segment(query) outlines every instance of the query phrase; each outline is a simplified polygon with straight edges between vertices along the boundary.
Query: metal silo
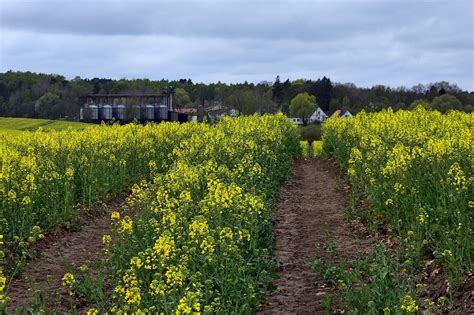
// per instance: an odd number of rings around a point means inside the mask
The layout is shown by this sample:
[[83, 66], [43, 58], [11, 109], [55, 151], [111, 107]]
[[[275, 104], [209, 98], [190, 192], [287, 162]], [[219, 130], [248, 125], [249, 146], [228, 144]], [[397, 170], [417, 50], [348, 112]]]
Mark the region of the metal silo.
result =
[[159, 114], [159, 105], [155, 104], [153, 105], [154, 107], [154, 121], [160, 121]]
[[94, 122], [99, 120], [99, 111], [98, 106], [94, 104], [90, 104], [89, 106], [88, 104], [88, 113], [89, 111], [88, 119]]
[[119, 104], [120, 105], [116, 105], [114, 109], [114, 115], [115, 119], [120, 120], [125, 120], [125, 105]]
[[146, 120], [151, 121], [155, 120], [154, 119], [154, 106], [150, 104], [149, 104], [145, 106], [146, 110]]
[[158, 106], [158, 112], [159, 110], [158, 118], [161, 120], [168, 120], [168, 109], [166, 105], [163, 104]]
[[101, 109], [101, 119], [104, 120], [112, 120], [112, 106], [107, 104], [105, 105], [103, 105]]
[[136, 105], [134, 106], [133, 107], [132, 120], [135, 119], [138, 121], [142, 120], [141, 119], [141, 107], [138, 105]]

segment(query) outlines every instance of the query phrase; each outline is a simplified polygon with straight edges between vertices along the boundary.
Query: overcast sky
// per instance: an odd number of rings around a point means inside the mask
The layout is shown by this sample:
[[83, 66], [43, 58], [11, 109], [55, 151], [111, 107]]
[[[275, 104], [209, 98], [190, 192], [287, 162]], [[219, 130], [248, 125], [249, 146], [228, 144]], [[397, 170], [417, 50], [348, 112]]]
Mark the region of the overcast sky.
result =
[[63, 74], [69, 79], [77, 75], [84, 77], [172, 79], [190, 78], [195, 82], [259, 82], [263, 80], [273, 81], [278, 73], [283, 80], [301, 78], [316, 79], [325, 75], [337, 82], [352, 82], [359, 86], [382, 84], [393, 86], [407, 86], [444, 80], [456, 83], [463, 89], [474, 90], [474, 47], [473, 29], [474, 9], [472, 0], [445, 0], [419, 1], [415, 0], [339, 1], [276, 1], [224, 1], [194, 0], [178, 1], [136, 0], [132, 1], [66, 0], [0, 0], [0, 71], [16, 70]]

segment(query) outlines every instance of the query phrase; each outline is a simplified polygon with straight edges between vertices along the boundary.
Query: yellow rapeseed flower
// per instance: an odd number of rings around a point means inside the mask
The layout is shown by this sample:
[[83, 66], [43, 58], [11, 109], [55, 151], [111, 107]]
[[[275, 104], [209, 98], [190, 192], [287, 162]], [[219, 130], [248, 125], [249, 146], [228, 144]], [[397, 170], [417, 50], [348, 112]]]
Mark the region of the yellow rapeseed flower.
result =
[[67, 287], [73, 288], [72, 287], [75, 283], [75, 279], [73, 274], [69, 273], [66, 273], [62, 278], [62, 286]]

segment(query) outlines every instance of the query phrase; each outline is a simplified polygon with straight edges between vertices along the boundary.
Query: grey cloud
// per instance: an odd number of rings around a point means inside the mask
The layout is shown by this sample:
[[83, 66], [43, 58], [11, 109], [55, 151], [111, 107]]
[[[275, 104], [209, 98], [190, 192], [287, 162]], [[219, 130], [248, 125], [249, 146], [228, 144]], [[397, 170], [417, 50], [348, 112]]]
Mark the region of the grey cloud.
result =
[[85, 77], [149, 77], [153, 79], [190, 77], [195, 81], [223, 81], [227, 82], [272, 80], [278, 73], [284, 78], [316, 78], [325, 75], [336, 81], [345, 82], [351, 81], [362, 86], [375, 84], [406, 85], [444, 80], [455, 82], [465, 89], [473, 89], [473, 22], [471, 1], [267, 1], [126, 1], [47, 1], [0, 0], [0, 72], [11, 69], [59, 73], [71, 77], [78, 75]]
[[45, 1], [3, 0], [0, 25], [10, 28], [49, 33], [65, 33], [103, 35], [160, 35], [236, 38], [256, 38], [271, 39], [286, 38], [310, 40], [320, 40], [329, 39], [335, 36], [348, 36], [360, 32], [395, 29], [408, 25], [417, 25], [428, 17], [442, 13], [445, 19], [470, 17], [461, 1], [454, 1], [449, 5], [440, 5], [430, 1], [346, 1], [180, 1], [100, 1], [73, 1], [43, 0]]

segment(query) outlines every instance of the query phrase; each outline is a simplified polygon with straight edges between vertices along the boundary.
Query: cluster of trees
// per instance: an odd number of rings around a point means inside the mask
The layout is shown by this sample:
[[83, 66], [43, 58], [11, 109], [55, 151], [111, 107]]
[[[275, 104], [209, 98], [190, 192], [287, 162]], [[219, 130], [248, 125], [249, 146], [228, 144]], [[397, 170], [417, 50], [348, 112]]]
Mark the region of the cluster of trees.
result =
[[170, 85], [176, 87], [175, 104], [181, 107], [194, 107], [200, 105], [208, 108], [217, 105], [230, 109], [236, 109], [243, 114], [260, 113], [271, 113], [280, 110], [290, 115], [290, 105], [296, 96], [303, 93], [316, 99], [313, 101], [329, 115], [337, 109], [349, 110], [354, 114], [363, 109], [367, 111], [376, 111], [386, 107], [391, 107], [395, 110], [400, 109], [409, 109], [415, 101], [421, 100], [423, 106], [435, 108], [440, 110], [457, 109], [471, 112], [474, 107], [474, 92], [463, 91], [453, 83], [441, 82], [425, 85], [417, 85], [410, 88], [401, 87], [396, 89], [380, 85], [369, 88], [360, 88], [351, 83], [342, 84], [333, 82], [327, 77], [315, 80], [299, 79], [292, 81], [288, 79], [283, 81], [277, 76], [274, 82], [264, 81], [257, 84], [247, 82], [235, 84], [228, 84], [220, 82], [207, 84], [193, 82], [189, 79], [172, 80], [126, 79], [117, 80], [96, 78], [92, 79], [83, 79], [79, 77], [69, 80], [60, 75], [8, 71], [0, 74], [0, 116], [27, 117], [36, 117], [53, 119], [62, 118], [77, 119], [80, 105], [78, 96], [85, 94], [98, 93], [112, 94], [121, 93], [160, 93], [163, 88]]

